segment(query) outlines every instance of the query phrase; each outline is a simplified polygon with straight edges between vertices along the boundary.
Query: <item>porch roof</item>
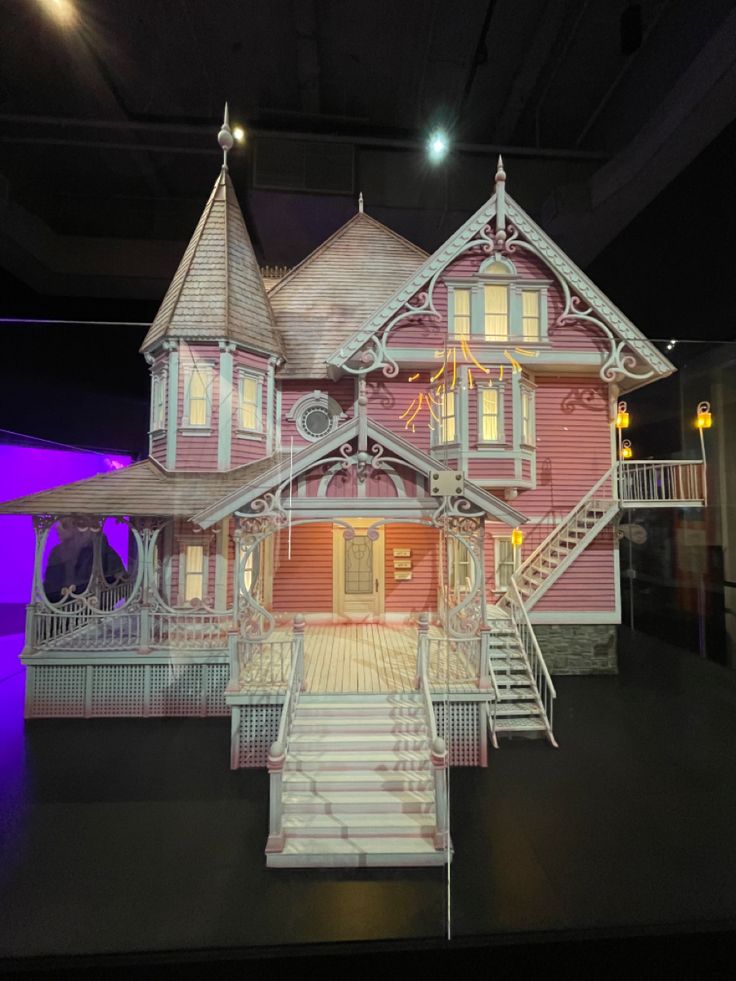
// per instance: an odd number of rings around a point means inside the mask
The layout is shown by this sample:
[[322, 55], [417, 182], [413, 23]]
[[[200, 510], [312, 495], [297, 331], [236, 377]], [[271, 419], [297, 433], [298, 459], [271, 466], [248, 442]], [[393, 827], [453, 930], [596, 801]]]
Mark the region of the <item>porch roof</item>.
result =
[[[280, 460], [268, 469], [264, 469], [257, 475], [250, 473], [242, 484], [194, 514], [192, 521], [204, 528], [210, 527], [223, 518], [246, 507], [289, 477], [289, 471], [286, 466], [289, 457], [283, 453]], [[336, 451], [358, 435], [360, 421], [356, 417], [336, 429], [331, 433], [295, 454], [291, 466], [292, 480], [313, 467], [326, 456]], [[425, 477], [438, 468], [438, 462], [397, 435], [368, 418], [367, 423], [368, 439], [379, 443]], [[520, 512], [466, 478], [464, 482], [463, 497], [486, 512], [489, 516], [512, 527], [525, 523], [528, 519]]]
[[224, 473], [172, 473], [164, 470], [150, 458], [123, 469], [101, 474], [60, 487], [0, 503], [0, 514], [83, 514], [139, 516], [176, 516], [189, 518], [196, 512], [234, 489], [253, 482], [262, 472], [273, 469], [278, 460], [288, 459], [288, 453], [277, 453], [267, 458]]

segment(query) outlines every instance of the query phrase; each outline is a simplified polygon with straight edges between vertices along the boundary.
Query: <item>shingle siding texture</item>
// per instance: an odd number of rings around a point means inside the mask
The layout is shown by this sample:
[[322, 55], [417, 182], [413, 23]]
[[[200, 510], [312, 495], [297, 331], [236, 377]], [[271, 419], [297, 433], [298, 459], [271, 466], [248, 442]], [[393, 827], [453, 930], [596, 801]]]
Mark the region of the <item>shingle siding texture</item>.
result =
[[269, 292], [269, 297], [281, 335], [287, 360], [282, 372], [283, 376], [321, 378], [326, 376], [326, 360], [343, 341], [347, 338], [414, 273], [426, 257], [425, 253], [368, 216], [359, 213]]
[[180, 264], [141, 349], [148, 350], [166, 337], [193, 340], [219, 339], [229, 340], [260, 351], [280, 353], [281, 349], [273, 315], [233, 186], [227, 173], [223, 172], [218, 179]]

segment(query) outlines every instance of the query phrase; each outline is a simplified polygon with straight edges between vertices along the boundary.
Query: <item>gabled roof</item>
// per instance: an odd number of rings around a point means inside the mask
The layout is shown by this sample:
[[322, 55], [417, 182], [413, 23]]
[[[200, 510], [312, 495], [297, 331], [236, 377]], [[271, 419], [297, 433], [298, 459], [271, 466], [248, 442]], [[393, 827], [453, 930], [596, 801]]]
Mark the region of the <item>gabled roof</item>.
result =
[[383, 304], [393, 293], [426, 259], [427, 253], [363, 212], [359, 212], [291, 271], [270, 290], [269, 297], [282, 340], [287, 362], [279, 374], [283, 377], [325, 377], [327, 357], [366, 320], [379, 304]]
[[[642, 333], [595, 285], [564, 253], [506, 192], [505, 205], [506, 220], [516, 228], [521, 236], [535, 247], [552, 269], [567, 282], [571, 290], [588, 303], [619, 340], [625, 341], [647, 367], [658, 377], [672, 373], [676, 369]], [[327, 357], [328, 369], [342, 368], [363, 346], [371, 337], [380, 332], [385, 323], [402, 309], [403, 305], [429, 282], [432, 276], [450, 263], [464, 246], [496, 217], [496, 193], [475, 214], [397, 288], [391, 297], [379, 308], [351, 335]]]
[[[259, 473], [256, 481], [251, 474], [242, 485], [193, 516], [192, 521], [207, 529], [222, 519], [248, 506], [252, 501], [268, 492], [291, 475], [292, 479], [314, 467], [328, 454], [338, 449], [357, 436], [359, 424], [355, 417], [336, 429], [331, 433], [295, 454], [291, 463], [283, 454], [280, 460], [272, 467]], [[369, 419], [367, 421], [368, 438], [376, 441], [425, 475], [438, 469], [438, 462], [394, 433]], [[513, 527], [525, 523], [528, 519], [505, 502], [485, 491], [466, 478], [464, 482], [463, 496], [473, 504], [481, 508], [491, 517]]]
[[281, 347], [273, 314], [233, 186], [227, 170], [223, 167], [164, 299], [140, 349], [148, 351], [166, 338], [179, 338], [187, 340], [225, 340], [235, 342], [249, 349], [270, 354], [281, 354]]
[[125, 468], [98, 475], [60, 487], [0, 503], [0, 514], [83, 514], [139, 516], [177, 516], [189, 518], [192, 514], [236, 488], [256, 480], [261, 472], [272, 469], [279, 459], [288, 460], [288, 453], [283, 453], [222, 473], [174, 473], [165, 471], [150, 458]]

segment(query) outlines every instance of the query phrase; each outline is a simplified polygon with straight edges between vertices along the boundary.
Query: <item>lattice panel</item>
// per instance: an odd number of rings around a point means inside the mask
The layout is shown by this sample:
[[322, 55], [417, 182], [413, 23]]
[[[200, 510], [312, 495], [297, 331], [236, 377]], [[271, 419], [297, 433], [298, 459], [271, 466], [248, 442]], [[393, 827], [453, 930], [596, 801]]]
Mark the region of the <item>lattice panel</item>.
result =
[[485, 734], [481, 737], [479, 713], [482, 703], [474, 702], [450, 702], [450, 733], [446, 732], [446, 707], [444, 702], [434, 702], [434, 709], [437, 722], [437, 732], [444, 737], [449, 745], [449, 761], [451, 766], [480, 766], [481, 762], [479, 739], [485, 738]]
[[151, 665], [151, 691], [150, 714], [156, 716], [202, 716], [204, 712], [203, 685], [203, 664], [182, 664], [173, 662], [165, 665]]
[[224, 690], [228, 682], [230, 669], [228, 664], [213, 664], [205, 666], [206, 676], [206, 716], [226, 716], [231, 713], [224, 699]]
[[89, 714], [94, 717], [117, 716], [142, 716], [144, 711], [145, 685], [145, 665], [118, 664], [116, 665], [96, 665], [92, 667], [92, 680], [91, 697]]
[[85, 713], [86, 669], [85, 665], [43, 666], [28, 666], [26, 684], [30, 686], [31, 695], [27, 711], [28, 717], [83, 717]]
[[268, 750], [277, 737], [282, 705], [274, 705], [247, 705], [241, 706], [241, 717], [238, 735], [239, 740], [238, 767], [266, 767]]

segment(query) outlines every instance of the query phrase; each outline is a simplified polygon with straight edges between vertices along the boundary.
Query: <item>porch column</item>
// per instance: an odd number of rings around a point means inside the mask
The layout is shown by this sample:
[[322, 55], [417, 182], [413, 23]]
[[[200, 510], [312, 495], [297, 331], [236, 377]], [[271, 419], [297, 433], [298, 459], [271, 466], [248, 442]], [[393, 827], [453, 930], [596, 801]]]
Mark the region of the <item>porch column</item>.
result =
[[428, 646], [429, 614], [423, 611], [419, 616], [417, 650], [416, 672], [414, 682], [415, 689], [419, 689], [421, 685], [421, 679], [425, 670], [428, 670]]
[[434, 778], [435, 794], [436, 826], [434, 838], [435, 850], [447, 849], [449, 836], [447, 789], [447, 777], [448, 755], [446, 745], [442, 738], [438, 737], [433, 740], [431, 754], [431, 760]]
[[479, 666], [478, 683], [479, 689], [487, 689], [491, 687], [490, 666], [490, 648], [491, 627], [488, 622], [484, 622], [480, 630], [479, 647], [479, 654], [480, 662]]

